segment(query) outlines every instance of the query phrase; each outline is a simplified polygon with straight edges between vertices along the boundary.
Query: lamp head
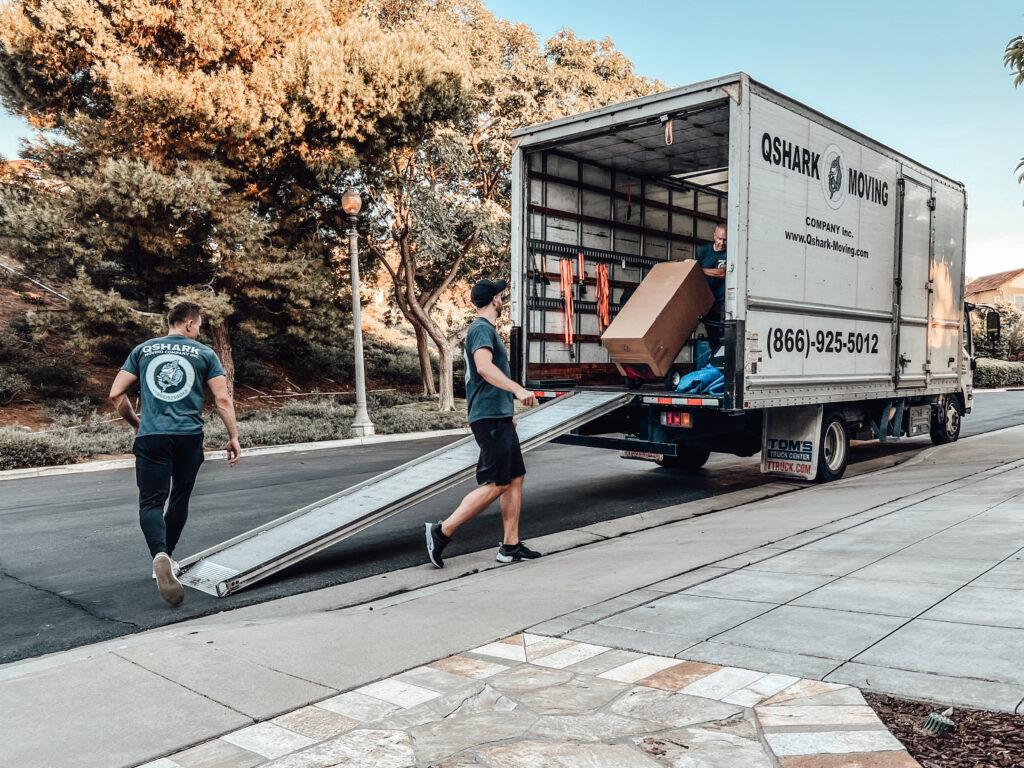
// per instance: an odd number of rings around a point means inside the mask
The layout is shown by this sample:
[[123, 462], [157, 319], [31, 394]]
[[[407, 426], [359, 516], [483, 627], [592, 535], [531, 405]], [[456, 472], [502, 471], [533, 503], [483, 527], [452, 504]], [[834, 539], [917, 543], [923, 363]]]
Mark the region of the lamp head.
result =
[[349, 187], [342, 195], [342, 207], [345, 213], [350, 216], [355, 216], [360, 212], [362, 203], [361, 198], [357, 190], [353, 187]]

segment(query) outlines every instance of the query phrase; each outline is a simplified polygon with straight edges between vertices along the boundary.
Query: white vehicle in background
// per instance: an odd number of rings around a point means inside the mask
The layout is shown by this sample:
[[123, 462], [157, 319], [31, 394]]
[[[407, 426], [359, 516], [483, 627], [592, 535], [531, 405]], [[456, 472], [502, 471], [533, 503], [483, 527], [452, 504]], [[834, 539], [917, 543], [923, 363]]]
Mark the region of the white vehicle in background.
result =
[[[963, 297], [966, 194], [963, 185], [740, 73], [520, 130], [513, 165], [512, 274], [512, 354], [515, 378], [545, 399], [580, 390], [636, 387], [638, 381], [624, 382], [601, 344], [594, 279], [598, 265], [606, 267], [612, 317], [656, 262], [693, 258], [697, 247], [711, 241], [716, 224], [726, 222], [728, 238], [723, 355], [724, 394], [718, 397], [682, 395], [659, 383], [639, 389], [628, 404], [558, 438], [560, 442], [618, 449], [674, 467], [700, 468], [711, 451], [761, 456], [763, 472], [823, 480], [837, 479], [846, 469], [849, 439], [886, 439], [927, 434], [938, 444], [958, 439], [962, 417], [972, 409], [972, 344]], [[576, 264], [570, 315], [559, 278], [563, 259]], [[693, 369], [693, 340], [675, 360], [680, 373]]]

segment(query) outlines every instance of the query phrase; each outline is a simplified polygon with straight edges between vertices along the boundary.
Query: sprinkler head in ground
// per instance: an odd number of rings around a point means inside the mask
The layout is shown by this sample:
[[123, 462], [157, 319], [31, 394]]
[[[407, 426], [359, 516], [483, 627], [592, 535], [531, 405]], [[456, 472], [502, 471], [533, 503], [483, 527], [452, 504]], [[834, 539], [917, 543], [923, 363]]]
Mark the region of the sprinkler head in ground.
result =
[[953, 713], [953, 708], [949, 708], [940, 714], [938, 713], [932, 713], [920, 724], [920, 729], [926, 733], [934, 735], [939, 735], [947, 732], [953, 729], [955, 724], [950, 718]]

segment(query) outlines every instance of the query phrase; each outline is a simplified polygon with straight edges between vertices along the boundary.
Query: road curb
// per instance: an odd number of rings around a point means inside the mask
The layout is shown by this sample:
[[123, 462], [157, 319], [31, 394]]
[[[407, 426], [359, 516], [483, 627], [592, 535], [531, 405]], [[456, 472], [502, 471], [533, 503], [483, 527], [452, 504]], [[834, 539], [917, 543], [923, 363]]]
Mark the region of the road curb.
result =
[[[471, 434], [471, 430], [467, 427], [462, 428], [411, 433], [402, 433], [378, 435], [337, 440], [278, 445], [243, 449], [243, 458], [248, 457], [323, 450], [397, 442], [415, 441], [450, 436], [465, 436]], [[45, 467], [33, 467], [0, 471], [0, 481], [102, 471], [134, 467], [135, 458], [124, 458]], [[204, 458], [216, 460], [224, 457], [224, 450], [204, 451]]]

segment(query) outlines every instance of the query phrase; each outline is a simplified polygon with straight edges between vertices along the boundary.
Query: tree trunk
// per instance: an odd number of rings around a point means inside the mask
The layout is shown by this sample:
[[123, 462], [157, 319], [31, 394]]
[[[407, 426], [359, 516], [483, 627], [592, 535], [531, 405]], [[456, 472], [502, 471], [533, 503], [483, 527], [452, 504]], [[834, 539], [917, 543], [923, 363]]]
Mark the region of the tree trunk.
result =
[[211, 323], [209, 327], [212, 341], [212, 347], [219, 358], [226, 375], [226, 382], [229, 396], [233, 399], [235, 370], [234, 368], [228, 321], [226, 319], [218, 324]]
[[414, 328], [417, 342], [417, 351], [420, 363], [423, 394], [429, 396], [436, 396], [437, 392], [430, 358], [429, 339], [425, 330], [411, 318], [408, 315], [406, 319], [410, 321]]
[[438, 412], [449, 412], [454, 410], [453, 360], [455, 345], [446, 340], [444, 344], [438, 345], [440, 366], [438, 404]]

